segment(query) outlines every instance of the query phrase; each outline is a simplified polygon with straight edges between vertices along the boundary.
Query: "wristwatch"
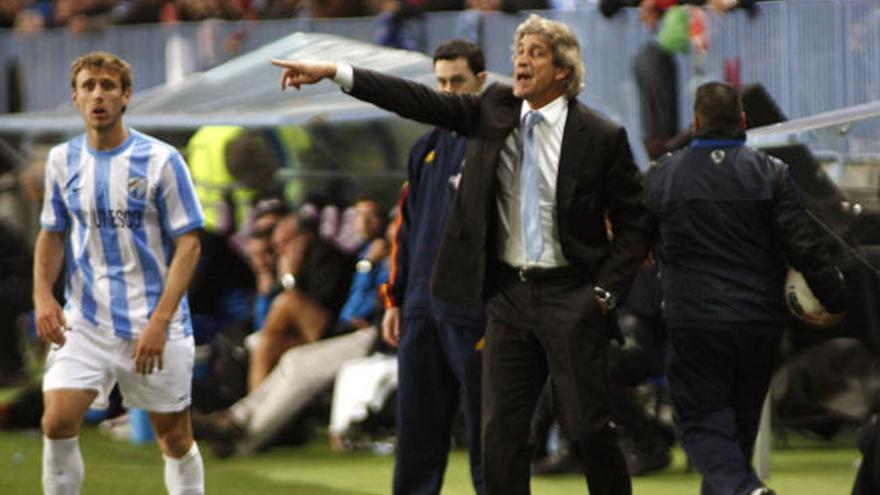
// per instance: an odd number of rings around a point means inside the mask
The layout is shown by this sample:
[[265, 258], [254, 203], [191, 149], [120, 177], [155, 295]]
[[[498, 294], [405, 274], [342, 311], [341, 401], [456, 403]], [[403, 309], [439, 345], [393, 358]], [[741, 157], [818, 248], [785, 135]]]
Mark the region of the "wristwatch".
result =
[[617, 303], [616, 299], [612, 293], [603, 288], [598, 286], [594, 286], [594, 294], [597, 300], [603, 304], [608, 311], [612, 310], [616, 308]]
[[284, 290], [292, 290], [296, 285], [296, 280], [295, 276], [291, 273], [286, 273], [281, 276], [280, 282]]
[[358, 261], [355, 266], [357, 272], [362, 274], [369, 273], [373, 268], [373, 264], [371, 260], [365, 258]]

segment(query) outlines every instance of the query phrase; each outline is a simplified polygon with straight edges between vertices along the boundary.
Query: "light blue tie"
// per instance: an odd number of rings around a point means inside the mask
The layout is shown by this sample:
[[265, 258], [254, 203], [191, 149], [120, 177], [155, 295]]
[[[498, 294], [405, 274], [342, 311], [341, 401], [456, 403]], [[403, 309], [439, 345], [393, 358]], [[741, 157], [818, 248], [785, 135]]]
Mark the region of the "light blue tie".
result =
[[528, 260], [534, 262], [540, 259], [543, 249], [543, 245], [540, 210], [538, 147], [534, 126], [543, 120], [543, 115], [536, 111], [530, 111], [526, 114], [520, 175], [520, 206], [522, 222], [522, 240]]

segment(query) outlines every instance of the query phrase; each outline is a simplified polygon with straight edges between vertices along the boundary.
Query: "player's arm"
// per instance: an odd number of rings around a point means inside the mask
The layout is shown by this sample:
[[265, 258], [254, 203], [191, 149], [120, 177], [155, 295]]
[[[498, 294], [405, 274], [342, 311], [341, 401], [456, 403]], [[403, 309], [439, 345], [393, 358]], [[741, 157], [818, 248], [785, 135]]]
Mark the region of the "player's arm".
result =
[[152, 373], [154, 369], [163, 369], [162, 357], [168, 325], [176, 310], [190, 282], [201, 252], [198, 230], [191, 230], [175, 238], [175, 249], [169, 269], [163, 291], [146, 327], [140, 335], [132, 357], [134, 361], [136, 372], [147, 374]]
[[34, 262], [34, 280], [33, 299], [35, 310], [35, 321], [37, 334], [42, 340], [60, 345], [64, 345], [65, 339], [63, 332], [66, 325], [62, 308], [53, 294], [52, 289], [61, 271], [63, 265], [65, 248], [65, 231], [55, 232], [41, 229], [36, 239]]

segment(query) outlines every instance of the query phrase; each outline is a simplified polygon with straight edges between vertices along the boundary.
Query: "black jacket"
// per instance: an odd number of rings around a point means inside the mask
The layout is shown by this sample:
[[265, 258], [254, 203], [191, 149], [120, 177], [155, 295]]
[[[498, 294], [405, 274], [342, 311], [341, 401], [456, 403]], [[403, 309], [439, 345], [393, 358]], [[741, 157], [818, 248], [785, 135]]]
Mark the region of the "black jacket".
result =
[[[448, 302], [471, 306], [479, 305], [487, 289], [486, 275], [496, 257], [496, 245], [493, 238], [498, 214], [495, 205], [496, 169], [505, 139], [518, 123], [523, 100], [514, 96], [510, 85], [492, 84], [479, 95], [456, 95], [440, 93], [420, 84], [362, 69], [355, 69], [354, 85], [350, 94], [406, 117], [453, 130], [468, 137], [463, 176], [448, 219], [433, 275], [432, 292]], [[556, 222], [564, 256], [581, 275], [584, 281], [602, 286], [622, 299], [648, 247], [650, 235], [649, 217], [643, 206], [641, 176], [633, 161], [624, 129], [573, 99], [570, 103], [561, 150], [557, 181]], [[605, 225], [606, 213], [614, 226], [614, 242], [607, 237]]]
[[816, 295], [829, 312], [841, 312], [844, 305], [844, 286], [841, 273], [832, 262], [822, 238], [807, 215], [787, 165], [777, 159], [745, 146], [734, 131], [712, 130], [697, 135], [691, 146], [662, 158], [648, 171], [647, 206], [659, 224], [658, 260], [660, 264], [665, 318], [669, 320], [704, 321], [782, 321], [786, 316], [783, 292], [787, 264], [801, 272]]

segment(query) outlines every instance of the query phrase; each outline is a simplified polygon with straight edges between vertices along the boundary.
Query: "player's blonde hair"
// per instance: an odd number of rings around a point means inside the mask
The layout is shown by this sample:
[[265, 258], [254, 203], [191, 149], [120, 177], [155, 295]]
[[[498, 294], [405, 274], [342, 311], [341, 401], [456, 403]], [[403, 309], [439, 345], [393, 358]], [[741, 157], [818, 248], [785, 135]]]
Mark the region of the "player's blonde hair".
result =
[[81, 56], [74, 60], [71, 66], [70, 79], [72, 88], [76, 89], [76, 78], [79, 72], [85, 69], [92, 69], [105, 70], [119, 75], [123, 92], [132, 85], [132, 71], [129, 63], [116, 55], [105, 51], [94, 51]]

